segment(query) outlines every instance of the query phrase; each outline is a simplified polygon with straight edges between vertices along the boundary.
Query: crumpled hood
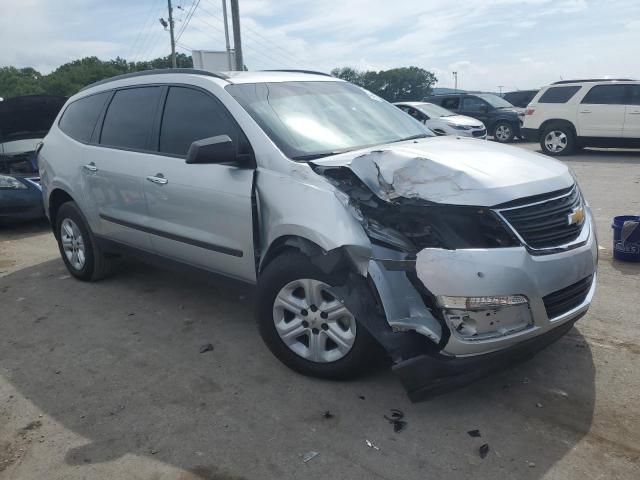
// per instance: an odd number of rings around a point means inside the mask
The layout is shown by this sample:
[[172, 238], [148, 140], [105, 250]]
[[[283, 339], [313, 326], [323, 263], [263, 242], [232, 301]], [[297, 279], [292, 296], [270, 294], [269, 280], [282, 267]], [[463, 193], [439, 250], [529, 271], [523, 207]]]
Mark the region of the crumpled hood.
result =
[[349, 168], [380, 199], [388, 201], [401, 197], [455, 205], [492, 206], [518, 199], [563, 189], [572, 186], [574, 181], [569, 169], [559, 161], [515, 147], [475, 139], [443, 136], [384, 145], [369, 149], [356, 151], [316, 160], [311, 163], [325, 171], [330, 167]]

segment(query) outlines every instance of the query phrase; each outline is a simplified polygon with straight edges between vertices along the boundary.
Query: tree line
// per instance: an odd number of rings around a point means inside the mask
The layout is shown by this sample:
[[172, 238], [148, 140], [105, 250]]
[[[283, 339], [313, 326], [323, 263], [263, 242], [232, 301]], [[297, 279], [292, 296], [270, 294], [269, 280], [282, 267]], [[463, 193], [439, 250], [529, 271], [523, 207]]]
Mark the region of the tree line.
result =
[[[117, 75], [152, 69], [162, 69], [171, 67], [170, 55], [145, 62], [130, 62], [119, 57], [113, 60], [104, 61], [94, 57], [88, 57], [67, 63], [45, 76], [33, 68], [0, 67], [0, 97], [7, 98], [24, 95], [41, 94], [68, 96], [72, 95], [88, 84]], [[414, 66], [377, 71], [360, 71], [350, 67], [336, 68], [330, 73], [334, 76], [354, 83], [389, 101], [421, 100], [430, 93], [437, 80], [433, 73]], [[192, 57], [179, 52], [176, 57], [178, 67], [185, 68], [193, 67]]]

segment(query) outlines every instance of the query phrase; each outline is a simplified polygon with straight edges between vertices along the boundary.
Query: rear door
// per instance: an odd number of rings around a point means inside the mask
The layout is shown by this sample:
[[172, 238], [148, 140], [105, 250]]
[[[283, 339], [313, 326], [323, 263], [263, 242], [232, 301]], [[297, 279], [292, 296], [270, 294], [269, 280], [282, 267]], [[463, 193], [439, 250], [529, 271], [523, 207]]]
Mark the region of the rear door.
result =
[[255, 261], [253, 239], [252, 195], [254, 168], [235, 164], [185, 164], [187, 150], [193, 141], [220, 135], [229, 135], [242, 155], [251, 151], [248, 142], [226, 108], [209, 92], [197, 88], [184, 86], [171, 86], [168, 90], [156, 137], [158, 153], [144, 167], [144, 191], [147, 202], [152, 244], [156, 252], [167, 257], [248, 281], [255, 281]]
[[160, 103], [163, 86], [138, 86], [117, 90], [114, 94], [107, 108], [97, 133], [97, 145], [89, 146], [86, 150], [84, 171], [87, 195], [99, 223], [98, 233], [113, 240], [145, 250], [151, 250], [151, 242], [147, 230], [149, 226], [143, 189], [145, 173], [153, 156], [150, 151], [153, 122]]
[[633, 138], [640, 139], [640, 85], [629, 85], [630, 93], [630, 100], [625, 109], [625, 119], [623, 132], [623, 136], [627, 138]]
[[578, 107], [578, 132], [580, 136], [595, 137], [606, 137], [619, 138], [623, 136], [623, 127], [626, 113], [627, 93], [627, 85], [612, 84], [608, 85], [594, 85], [586, 94]]

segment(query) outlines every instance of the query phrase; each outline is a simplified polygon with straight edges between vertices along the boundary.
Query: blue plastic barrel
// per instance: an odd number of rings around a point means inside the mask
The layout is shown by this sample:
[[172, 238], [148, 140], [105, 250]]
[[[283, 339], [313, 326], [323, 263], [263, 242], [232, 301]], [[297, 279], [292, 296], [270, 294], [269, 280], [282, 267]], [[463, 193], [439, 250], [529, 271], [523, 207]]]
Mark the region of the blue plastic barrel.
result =
[[615, 216], [612, 224], [613, 232], [614, 258], [618, 260], [630, 262], [640, 262], [640, 216], [632, 216], [629, 215], [625, 216]]

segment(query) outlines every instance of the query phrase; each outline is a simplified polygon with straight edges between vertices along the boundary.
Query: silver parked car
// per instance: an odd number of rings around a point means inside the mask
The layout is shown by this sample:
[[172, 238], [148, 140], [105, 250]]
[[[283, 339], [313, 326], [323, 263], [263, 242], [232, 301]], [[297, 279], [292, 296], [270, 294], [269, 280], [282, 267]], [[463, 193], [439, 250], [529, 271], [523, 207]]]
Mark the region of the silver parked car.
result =
[[416, 401], [530, 354], [562, 336], [589, 307], [596, 285], [597, 245], [592, 217], [572, 174], [565, 165], [553, 159], [511, 147], [459, 137], [437, 137], [391, 104], [349, 83], [321, 74], [286, 72], [236, 72], [220, 75], [188, 69], [128, 74], [93, 84], [69, 99], [38, 151], [45, 207], [69, 272], [80, 280], [98, 280], [109, 272], [114, 255], [145, 253], [257, 284], [256, 312], [260, 333], [275, 356], [297, 372], [327, 378], [350, 378], [369, 367], [373, 353], [384, 349], [412, 399]]
[[426, 102], [396, 102], [396, 106], [410, 115], [415, 119], [424, 124], [437, 135], [453, 135], [486, 139], [487, 133], [485, 125], [480, 121], [474, 118], [454, 113], [438, 105]]

